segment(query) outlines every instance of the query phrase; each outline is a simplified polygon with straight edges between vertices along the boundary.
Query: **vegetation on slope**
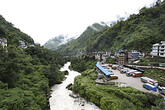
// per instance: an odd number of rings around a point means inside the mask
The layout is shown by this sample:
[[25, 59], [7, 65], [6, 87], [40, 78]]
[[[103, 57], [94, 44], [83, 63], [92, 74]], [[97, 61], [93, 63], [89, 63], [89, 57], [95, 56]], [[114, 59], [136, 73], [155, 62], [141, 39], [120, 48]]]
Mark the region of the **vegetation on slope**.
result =
[[60, 35], [58, 36], [57, 36], [47, 41], [44, 45], [44, 47], [52, 50], [57, 50], [59, 46], [67, 43], [73, 40], [75, 40], [74, 36], [73, 38], [69, 38], [68, 35]]
[[145, 69], [145, 74], [144, 72], [143, 76], [147, 77], [158, 80], [159, 85], [165, 87], [165, 73], [164, 75], [165, 71], [165, 70], [161, 69], [151, 68], [153, 69]]
[[134, 88], [130, 87], [120, 87], [113, 85], [100, 85], [95, 83], [95, 81], [97, 77], [97, 71], [96, 73], [95, 69], [90, 69], [93, 67], [94, 68], [96, 67], [91, 63], [89, 62], [94, 62], [90, 60], [86, 62], [86, 66], [91, 68], [88, 69], [82, 72], [82, 74], [76, 77], [74, 81], [74, 84], [72, 88], [74, 92], [78, 92], [79, 93], [81, 97], [83, 97], [92, 102], [93, 102], [102, 109], [105, 110], [141, 110], [139, 109], [148, 110], [152, 109], [154, 110], [155, 108], [159, 109], [163, 109], [165, 108], [164, 104], [162, 107], [163, 102], [161, 97], [152, 94], [146, 93], [144, 93]]
[[28, 43], [32, 43], [33, 45], [33, 39], [19, 30], [19, 29], [14, 28], [12, 24], [5, 21], [0, 15], [0, 37], [4, 37], [7, 38], [8, 46], [4, 48], [3, 48], [1, 44], [0, 45], [0, 109], [3, 110], [47, 110], [49, 109], [47, 101], [47, 93], [51, 91], [50, 90], [49, 88], [53, 85], [62, 81], [64, 77], [63, 73], [59, 71], [59, 69], [65, 62], [65, 61], [62, 55], [54, 51], [49, 50], [39, 46], [29, 47], [23, 50], [16, 47], [19, 45], [19, 40], [22, 40]]
[[93, 66], [94, 68], [97, 61], [93, 59], [95, 58], [93, 57], [83, 56], [85, 57], [72, 57], [69, 59], [71, 62], [71, 63], [70, 69], [72, 69], [79, 72], [82, 72], [88, 69], [93, 69]]
[[161, 41], [165, 39], [164, 34], [165, 36], [164, 28], [165, 30], [165, 2], [163, 2], [158, 5], [148, 8], [145, 7], [140, 10], [139, 14], [135, 15], [136, 14], [131, 15], [126, 21], [120, 21], [115, 25], [102, 32], [101, 32], [94, 36], [90, 37], [90, 41], [89, 39], [90, 45], [87, 47], [89, 47], [89, 51], [93, 51], [94, 49], [101, 50], [108, 50], [110, 49], [114, 51], [119, 49], [138, 50], [142, 52], [150, 52], [153, 44]]
[[58, 50], [65, 55], [75, 55], [79, 53], [83, 53], [87, 52], [88, 41], [90, 38], [90, 37], [103, 30], [107, 28], [109, 26], [105, 25], [101, 25], [104, 23], [101, 24], [97, 23], [95, 23], [91, 26], [87, 27], [87, 29], [79, 36], [81, 37], [79, 37], [75, 40], [64, 45], [61, 46], [61, 48], [60, 46]]
[[7, 38], [8, 42], [7, 41], [8, 45], [14, 45], [18, 46], [19, 44], [19, 40], [25, 41], [27, 43], [34, 44], [34, 42], [32, 38], [28, 35], [20, 31], [19, 29], [15, 28], [13, 24], [9, 22], [7, 22], [0, 14], [0, 30], [3, 30], [4, 34], [2, 35], [0, 35], [0, 37], [3, 37]]
[[[105, 29], [99, 32], [96, 32], [92, 34], [86, 33], [86, 35], [85, 36], [81, 36], [71, 44], [64, 46], [61, 49], [62, 52], [66, 54], [77, 54], [81, 52], [87, 52], [110, 50], [115, 51], [119, 49], [135, 50], [139, 50], [141, 52], [151, 52], [152, 45], [161, 41], [165, 41], [165, 30], [164, 32], [165, 26], [165, 1], [164, 1], [160, 3], [157, 3], [156, 5], [149, 8], [143, 7], [139, 12], [139, 14], [136, 14], [130, 15], [130, 17], [125, 21], [122, 20], [117, 22], [118, 23], [113, 26]], [[81, 42], [83, 42], [83, 44], [77, 45]], [[85, 37], [89, 36], [88, 37], [88, 38]], [[78, 39], [80, 39], [82, 40], [78, 40]]]
[[49, 87], [55, 84], [55, 83], [59, 83], [63, 80], [64, 76], [64, 74], [59, 71], [58, 67], [64, 63], [63, 59], [60, 58], [62, 57], [56, 57], [61, 55], [59, 54], [51, 51], [38, 46], [28, 48], [24, 51], [21, 50], [13, 46], [10, 46], [7, 48], [8, 52], [1, 46], [0, 49], [0, 66], [1, 64], [0, 73], [0, 103], [0, 109], [14, 110], [36, 110], [40, 109], [44, 110], [48, 109], [47, 102], [46, 94], [49, 92]]

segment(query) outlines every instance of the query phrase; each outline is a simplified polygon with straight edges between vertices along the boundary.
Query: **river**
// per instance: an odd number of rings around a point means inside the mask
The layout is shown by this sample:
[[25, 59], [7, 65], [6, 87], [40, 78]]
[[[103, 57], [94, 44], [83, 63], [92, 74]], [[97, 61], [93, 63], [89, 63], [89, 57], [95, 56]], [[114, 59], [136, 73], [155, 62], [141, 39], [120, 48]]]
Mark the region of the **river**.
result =
[[52, 92], [51, 97], [49, 100], [50, 104], [50, 109], [53, 110], [102, 110], [96, 106], [96, 105], [91, 102], [88, 101], [88, 102], [84, 99], [80, 97], [78, 98], [73, 98], [68, 95], [73, 92], [71, 91], [66, 89], [66, 86], [69, 84], [74, 82], [74, 77], [78, 76], [79, 75], [81, 74], [75, 71], [71, 71], [69, 68], [69, 67], [71, 63], [69, 62], [65, 64], [61, 69], [61, 71], [63, 71], [67, 70], [69, 73], [69, 75], [66, 75], [66, 80], [64, 80], [61, 84], [57, 84], [55, 85], [51, 88]]

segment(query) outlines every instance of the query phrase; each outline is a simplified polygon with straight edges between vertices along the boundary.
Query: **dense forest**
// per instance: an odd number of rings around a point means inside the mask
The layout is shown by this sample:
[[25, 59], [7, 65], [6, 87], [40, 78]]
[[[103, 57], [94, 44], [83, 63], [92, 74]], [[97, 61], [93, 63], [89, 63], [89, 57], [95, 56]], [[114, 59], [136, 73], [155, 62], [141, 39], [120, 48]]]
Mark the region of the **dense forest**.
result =
[[[69, 44], [62, 46], [64, 47], [59, 50], [65, 54], [78, 54], [77, 52], [90, 52], [97, 51], [112, 50], [113, 52], [119, 49], [136, 50], [140, 51], [141, 52], [151, 52], [152, 45], [161, 41], [165, 41], [165, 30], [164, 32], [165, 26], [165, 1], [161, 2], [158, 2], [153, 6], [149, 8], [145, 7], [140, 10], [138, 14], [133, 14], [128, 17], [127, 20], [118, 20], [117, 23], [106, 29], [99, 32], [93, 33], [95, 34], [88, 36], [90, 35], [81, 36], [77, 39], [81, 39], [81, 43], [82, 42], [87, 45], [82, 45], [77, 46], [77, 43], [80, 43], [75, 41]], [[85, 49], [83, 50], [85, 51], [81, 51], [81, 48]], [[75, 48], [78, 51], [76, 52], [75, 53]], [[87, 38], [85, 37], [90, 36]]]
[[32, 45], [34, 43], [32, 38], [26, 34], [25, 34], [6, 21], [1, 16], [0, 19], [0, 37], [4, 37], [8, 39], [7, 40], [8, 46], [3, 48], [2, 44], [1, 46], [0, 44], [0, 109], [3, 110], [47, 110], [49, 109], [47, 101], [47, 95], [50, 91], [50, 87], [57, 83], [61, 83], [64, 77], [64, 73], [62, 73], [59, 69], [65, 62], [65, 61], [61, 54], [57, 53], [57, 52], [46, 49], [38, 45], [37, 45], [24, 49], [16, 48], [19, 44], [19, 40], [23, 40], [27, 43], [31, 43]]

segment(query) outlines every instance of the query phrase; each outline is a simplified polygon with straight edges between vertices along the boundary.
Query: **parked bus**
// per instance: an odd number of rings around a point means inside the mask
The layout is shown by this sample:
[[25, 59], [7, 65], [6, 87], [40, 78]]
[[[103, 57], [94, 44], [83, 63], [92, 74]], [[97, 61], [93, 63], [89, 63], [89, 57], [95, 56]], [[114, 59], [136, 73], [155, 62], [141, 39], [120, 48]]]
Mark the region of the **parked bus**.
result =
[[165, 94], [165, 87], [160, 87], [159, 85], [158, 89], [159, 93], [163, 94], [164, 96]]
[[164, 67], [165, 67], [165, 63], [159, 63], [159, 66]]
[[151, 84], [155, 86], [158, 86], [158, 81], [147, 77], [141, 77], [141, 81], [147, 83]]
[[142, 72], [139, 72], [137, 71], [132, 74], [133, 77], [137, 77], [142, 76]]
[[157, 91], [157, 87], [148, 83], [147, 83], [143, 85], [145, 86], [144, 87], [149, 90], [151, 90], [155, 92]]
[[131, 70], [127, 70], [126, 73], [127, 76], [133, 76], [133, 73], [138, 71], [136, 70], [135, 70], [129, 69]]
[[114, 75], [110, 75], [110, 79], [118, 79], [118, 76]]
[[129, 70], [129, 68], [122, 68], [120, 71], [120, 73], [126, 73], [127, 70]]

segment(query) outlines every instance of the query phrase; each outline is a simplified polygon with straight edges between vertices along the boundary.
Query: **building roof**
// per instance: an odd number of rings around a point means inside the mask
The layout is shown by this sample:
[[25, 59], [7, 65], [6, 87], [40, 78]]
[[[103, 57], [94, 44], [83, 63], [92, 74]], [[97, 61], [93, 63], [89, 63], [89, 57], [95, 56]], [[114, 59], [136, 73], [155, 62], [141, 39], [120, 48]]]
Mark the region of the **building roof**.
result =
[[103, 68], [100, 64], [100, 62], [97, 62], [96, 66], [106, 75], [112, 75], [114, 73], [109, 72]]
[[158, 46], [165, 45], [165, 41], [162, 41], [160, 42], [152, 45], [154, 46]]

